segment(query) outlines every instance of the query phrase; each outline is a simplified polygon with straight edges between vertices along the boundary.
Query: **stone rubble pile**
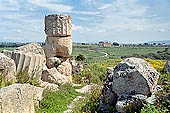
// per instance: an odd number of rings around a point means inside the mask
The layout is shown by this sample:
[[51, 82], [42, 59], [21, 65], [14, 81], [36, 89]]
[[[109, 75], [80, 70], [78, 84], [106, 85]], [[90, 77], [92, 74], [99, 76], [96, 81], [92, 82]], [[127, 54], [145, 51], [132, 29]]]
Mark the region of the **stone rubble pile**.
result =
[[[14, 71], [13, 74], [9, 74], [13, 72], [9, 72], [8, 76], [14, 76], [15, 78], [16, 72], [18, 73], [24, 70], [26, 70], [29, 74], [29, 76], [31, 79], [37, 76], [37, 71], [39, 76], [40, 75], [39, 79], [41, 80], [41, 79], [46, 82], [54, 83], [58, 82], [59, 83], [72, 83], [72, 75], [71, 77], [72, 71], [72, 66], [69, 61], [69, 57], [71, 56], [72, 52], [72, 40], [71, 36], [72, 32], [72, 21], [70, 16], [64, 15], [59, 15], [53, 14], [55, 15], [49, 15], [45, 17], [45, 32], [47, 36], [45, 43], [45, 52], [44, 50], [41, 46], [41, 45], [37, 43], [33, 43], [22, 46], [17, 48], [13, 51], [9, 51], [5, 50], [2, 53], [7, 56], [7, 59], [14, 60], [16, 66], [15, 67], [15, 71], [13, 68], [9, 69]], [[10, 70], [8, 69], [0, 69], [3, 70]]]
[[45, 52], [39, 43], [35, 43], [27, 44], [23, 46], [17, 48], [13, 51], [3, 50], [0, 54], [0, 75], [4, 75], [5, 79], [9, 81], [14, 80], [18, 83], [16, 75], [21, 72], [24, 71], [28, 72], [28, 75], [24, 75], [29, 77], [31, 81], [34, 78], [38, 78], [37, 83], [39, 83], [39, 87], [32, 86], [27, 84], [17, 84], [13, 85], [0, 89], [0, 112], [7, 113], [35, 113], [34, 106], [38, 106], [39, 101], [42, 99], [42, 94], [44, 89], [48, 89], [52, 91], [56, 91], [59, 90], [58, 86], [54, 83], [72, 83], [72, 67], [69, 61], [69, 57], [71, 56], [72, 52], [72, 40], [71, 36], [72, 32], [72, 21], [70, 16], [64, 15], [58, 15], [49, 15], [45, 17], [45, 32], [47, 36], [45, 43]]
[[72, 75], [71, 77], [72, 71], [72, 67], [70, 63], [69, 62], [69, 57], [71, 56], [72, 52], [72, 37], [71, 39], [72, 31], [72, 26], [71, 17], [66, 15], [49, 15], [45, 17], [45, 32], [47, 36], [46, 38], [45, 45], [45, 50], [47, 65], [48, 69], [44, 70], [43, 73], [42, 79], [48, 82], [55, 82], [64, 83], [68, 82], [71, 83], [72, 81]]

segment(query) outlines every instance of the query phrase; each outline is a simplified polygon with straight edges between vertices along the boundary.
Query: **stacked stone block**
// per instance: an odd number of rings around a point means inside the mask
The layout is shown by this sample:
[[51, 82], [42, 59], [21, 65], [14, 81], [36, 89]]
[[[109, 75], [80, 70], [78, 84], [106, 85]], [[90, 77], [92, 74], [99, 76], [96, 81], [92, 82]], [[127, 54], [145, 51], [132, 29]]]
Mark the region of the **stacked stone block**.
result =
[[45, 32], [47, 36], [45, 44], [45, 49], [46, 57], [47, 59], [51, 57], [68, 58], [69, 58], [72, 52], [72, 40], [71, 36], [72, 30], [72, 26], [71, 17], [66, 15], [49, 15], [45, 17]]
[[[69, 62], [69, 57], [71, 56], [72, 52], [72, 37], [71, 39], [72, 31], [72, 21], [70, 16], [66, 15], [60, 15], [55, 14], [51, 15], [45, 16], [45, 32], [47, 36], [46, 38], [45, 45], [45, 52], [47, 64], [48, 69], [54, 68], [55, 67], [60, 74], [65, 75], [65, 76], [70, 78], [72, 70], [72, 68]], [[59, 62], [57, 63], [61, 64], [57, 67], [54, 64], [59, 60]], [[44, 74], [42, 77], [42, 78], [46, 78], [48, 75]], [[46, 71], [48, 70], [43, 70]], [[72, 81], [67, 81], [70, 82]], [[58, 60], [56, 60], [57, 58]]]

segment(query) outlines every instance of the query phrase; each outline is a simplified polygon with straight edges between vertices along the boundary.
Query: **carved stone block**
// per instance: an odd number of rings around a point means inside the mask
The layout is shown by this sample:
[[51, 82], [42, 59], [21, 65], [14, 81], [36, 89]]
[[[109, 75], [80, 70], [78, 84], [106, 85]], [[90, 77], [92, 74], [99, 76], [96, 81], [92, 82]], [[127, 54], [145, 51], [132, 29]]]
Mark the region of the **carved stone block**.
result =
[[54, 37], [52, 36], [71, 36], [72, 32], [72, 23], [71, 16], [65, 15], [59, 15], [53, 14], [55, 15], [51, 15], [45, 16], [45, 31], [46, 35]]
[[48, 58], [52, 57], [65, 58], [69, 58], [71, 56], [72, 52], [72, 38], [70, 37], [47, 37], [45, 44], [45, 52], [47, 60], [48, 60]]

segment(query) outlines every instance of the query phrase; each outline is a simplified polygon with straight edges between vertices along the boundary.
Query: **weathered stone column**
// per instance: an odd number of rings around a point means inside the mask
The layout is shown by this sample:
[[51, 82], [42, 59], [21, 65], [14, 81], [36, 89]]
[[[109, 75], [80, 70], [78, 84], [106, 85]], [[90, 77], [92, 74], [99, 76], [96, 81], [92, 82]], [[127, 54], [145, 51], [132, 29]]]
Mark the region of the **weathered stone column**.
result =
[[47, 36], [45, 44], [45, 49], [46, 57], [47, 59], [51, 57], [68, 58], [69, 58], [72, 53], [72, 37], [71, 39], [72, 31], [72, 24], [71, 17], [66, 15], [59, 15], [53, 14], [55, 15], [51, 15], [45, 16], [45, 32]]
[[[69, 57], [71, 56], [72, 52], [72, 37], [71, 39], [72, 31], [72, 21], [70, 16], [66, 15], [59, 15], [55, 14], [51, 15], [45, 16], [45, 32], [47, 36], [46, 38], [45, 45], [45, 51], [47, 64], [46, 62], [48, 69], [44, 70], [44, 74], [43, 73], [42, 78], [48, 78], [48, 76], [55, 76], [56, 80], [55, 82], [72, 82], [71, 71], [72, 73], [72, 68], [70, 63], [69, 62]], [[57, 73], [50, 75], [52, 74], [45, 73], [46, 72], [52, 73], [50, 72], [52, 71]], [[60, 77], [65, 78], [61, 80], [63, 81], [57, 81], [62, 78]], [[49, 82], [48, 79], [47, 80], [43, 80]], [[61, 74], [56, 74], [59, 72]], [[62, 73], [62, 77], [61, 75]]]

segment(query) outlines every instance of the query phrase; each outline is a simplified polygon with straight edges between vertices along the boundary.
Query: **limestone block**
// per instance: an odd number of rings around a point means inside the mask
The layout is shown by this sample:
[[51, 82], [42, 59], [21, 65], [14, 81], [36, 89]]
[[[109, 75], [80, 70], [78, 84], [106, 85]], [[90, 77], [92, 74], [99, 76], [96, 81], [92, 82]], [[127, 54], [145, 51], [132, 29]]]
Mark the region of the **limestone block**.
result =
[[45, 31], [46, 35], [54, 37], [52, 36], [71, 36], [72, 32], [72, 23], [71, 16], [65, 15], [59, 15], [53, 14], [55, 15], [51, 15], [45, 16]]
[[28, 52], [29, 52], [37, 54], [45, 55], [44, 51], [40, 44], [36, 43], [30, 43], [32, 44], [27, 44], [23, 46], [18, 47], [14, 50], [17, 51], [15, 50], [20, 51], [27, 53]]
[[2, 53], [10, 58], [11, 58], [12, 54], [12, 51], [6, 50], [4, 50], [0, 53]]
[[46, 82], [55, 83], [72, 83], [72, 76], [67, 76], [62, 74], [58, 72], [56, 68], [50, 68], [52, 69], [43, 70], [42, 76], [41, 79]]
[[69, 61], [67, 59], [67, 61], [60, 63], [62, 64], [57, 67], [58, 72], [67, 76], [71, 76], [72, 72], [72, 67]]
[[119, 96], [123, 95], [140, 94], [147, 95], [153, 92], [156, 85], [159, 77], [159, 73], [149, 64], [144, 60], [139, 58], [135, 58], [131, 57], [133, 58], [128, 58], [123, 61], [116, 66], [114, 70], [113, 77], [113, 83], [112, 90]]
[[25, 53], [20, 51], [14, 51], [12, 54], [12, 58], [15, 62], [16, 64], [17, 72], [20, 72], [26, 69], [28, 72], [31, 78], [32, 77], [33, 77], [35, 73], [39, 72], [37, 73], [41, 74], [42, 73], [43, 65], [44, 67], [44, 63], [43, 59], [44, 61], [44, 56], [39, 54], [30, 53], [30, 52]]
[[2, 73], [5, 77], [5, 79], [10, 81], [11, 80], [15, 80], [16, 79], [15, 74], [16, 76], [16, 65], [13, 59], [12, 59], [8, 57], [2, 53], [0, 53], [0, 76]]
[[4, 88], [0, 89], [0, 112], [3, 113], [35, 113], [34, 105], [36, 105], [41, 101], [43, 92], [43, 88], [41, 88], [29, 85], [30, 84], [13, 84], [15, 85], [8, 86]]
[[[45, 65], [46, 63], [46, 61], [44, 49], [42, 48], [40, 44], [36, 43], [30, 43], [32, 44], [27, 44], [23, 46], [18, 47], [13, 51], [20, 51], [24, 53], [30, 53], [39, 54], [43, 56], [44, 57], [43, 61]], [[42, 60], [42, 59], [41, 58], [41, 60]]]
[[168, 61], [167, 61], [164, 67], [164, 71], [165, 73], [169, 72], [170, 74], [170, 60]]
[[70, 57], [72, 53], [72, 38], [70, 37], [47, 37], [45, 44], [45, 51], [46, 57], [47, 59], [51, 57], [66, 58]]
[[107, 75], [112, 74], [113, 74], [114, 68], [112, 67], [107, 67]]
[[56, 57], [51, 57], [47, 59], [47, 64], [48, 68], [52, 68], [55, 67], [55, 63], [61, 64], [61, 59]]
[[59, 86], [56, 84], [51, 83], [42, 81], [42, 80], [39, 81], [40, 87], [41, 87], [48, 90], [53, 91], [58, 91], [59, 90]]
[[83, 66], [82, 62], [79, 62], [75, 60], [71, 60], [70, 62], [72, 67], [72, 74], [80, 74], [83, 70]]

